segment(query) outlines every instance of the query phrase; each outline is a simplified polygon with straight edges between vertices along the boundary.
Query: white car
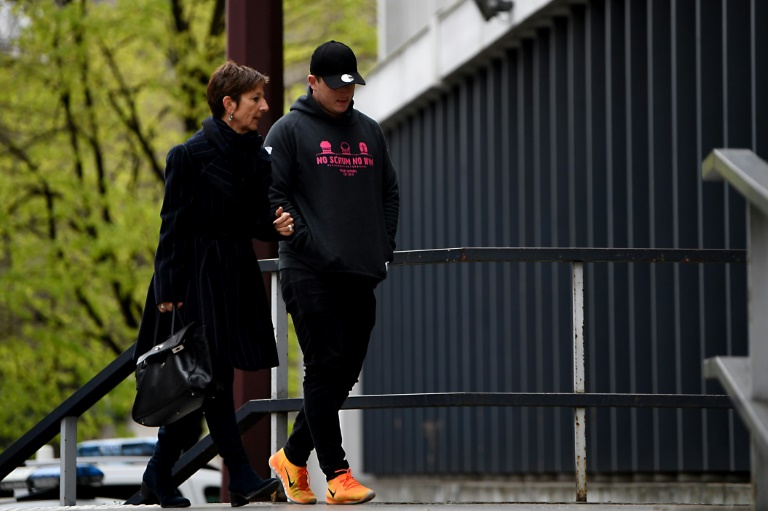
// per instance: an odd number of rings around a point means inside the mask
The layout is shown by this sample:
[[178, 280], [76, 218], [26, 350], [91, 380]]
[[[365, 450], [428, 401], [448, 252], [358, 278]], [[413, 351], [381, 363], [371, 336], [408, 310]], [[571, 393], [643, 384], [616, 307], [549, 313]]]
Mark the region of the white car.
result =
[[[149, 456], [119, 454], [113, 446], [123, 444], [122, 438], [108, 441], [97, 441], [78, 444], [78, 453], [85, 452], [96, 455], [77, 457], [77, 485], [76, 496], [78, 505], [121, 504], [139, 490]], [[59, 491], [60, 459], [55, 459], [27, 461], [24, 466], [17, 468], [0, 482], [0, 489], [7, 493], [12, 490], [12, 497], [0, 499], [0, 509], [28, 507], [59, 506]], [[181, 494], [190, 500], [193, 506], [220, 502], [222, 475], [216, 467], [206, 467], [199, 470], [179, 487]], [[153, 449], [155, 439], [124, 439], [130, 446], [124, 452], [137, 448], [147, 448], [147, 441]]]

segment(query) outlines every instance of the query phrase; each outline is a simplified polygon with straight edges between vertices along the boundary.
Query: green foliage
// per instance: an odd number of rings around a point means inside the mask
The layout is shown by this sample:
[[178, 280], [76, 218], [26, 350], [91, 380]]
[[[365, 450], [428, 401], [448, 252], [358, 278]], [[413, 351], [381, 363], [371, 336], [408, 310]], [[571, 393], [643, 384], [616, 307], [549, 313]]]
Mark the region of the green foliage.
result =
[[[14, 339], [0, 342], [3, 378], [0, 438], [14, 440], [20, 436], [87, 381], [112, 358], [98, 343], [80, 346], [78, 350], [58, 342], [55, 335], [34, 344]], [[89, 438], [96, 436], [106, 427], [112, 426], [112, 431], [120, 435], [127, 434], [125, 418], [129, 416], [133, 396], [135, 392], [133, 379], [129, 377], [78, 420], [78, 432]], [[41, 349], [46, 350], [41, 357]]]
[[358, 60], [359, 71], [365, 76], [365, 72], [371, 69], [377, 61], [376, 0], [319, 0], [308, 2], [301, 0], [283, 0], [285, 33], [284, 38], [285, 93], [286, 111], [298, 96], [306, 92], [310, 58], [314, 50], [319, 44], [332, 39], [345, 43], [353, 49]]
[[[209, 112], [204, 95], [209, 75], [225, 59], [225, 0], [0, 0], [0, 8], [10, 6], [19, 23], [14, 36], [0, 43], [0, 187], [0, 449], [6, 448], [134, 343], [143, 307], [158, 234], [166, 151], [196, 131]], [[375, 0], [323, 0], [315, 2], [284, 0], [286, 81], [288, 102], [304, 91], [311, 52], [319, 43], [332, 38], [348, 43], [357, 53], [362, 73], [376, 60]], [[77, 421], [80, 439], [127, 433], [126, 427], [134, 394], [134, 378], [129, 378]], [[293, 396], [300, 392], [301, 353], [291, 332], [290, 363], [294, 370], [290, 389]]]
[[[218, 1], [118, 0], [111, 2], [30, 0], [13, 2], [14, 13], [25, 22], [8, 50], [0, 55], [3, 72], [0, 76], [0, 174], [0, 244], [0, 378], [4, 383], [0, 398], [0, 448], [9, 445], [134, 342], [152, 269], [152, 259], [157, 241], [165, 152], [199, 127], [200, 120], [208, 113], [204, 92], [210, 71], [224, 59], [223, 13]], [[78, 422], [79, 435], [91, 438], [125, 420], [133, 395], [133, 383], [130, 378]]]

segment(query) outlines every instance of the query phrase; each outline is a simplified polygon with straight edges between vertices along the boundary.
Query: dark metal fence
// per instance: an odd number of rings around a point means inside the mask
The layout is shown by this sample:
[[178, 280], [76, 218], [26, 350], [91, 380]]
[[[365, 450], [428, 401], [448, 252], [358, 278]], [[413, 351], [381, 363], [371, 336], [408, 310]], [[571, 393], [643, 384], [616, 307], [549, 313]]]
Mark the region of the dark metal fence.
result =
[[[768, 48], [768, 3], [763, 0], [589, 0], [553, 2], [424, 95], [382, 123], [401, 182], [402, 206], [398, 247], [410, 250], [457, 246], [745, 248], [746, 201], [727, 185], [700, 181], [701, 160], [714, 147], [744, 147], [768, 158]], [[477, 265], [397, 268], [380, 288], [379, 320], [364, 379], [366, 393], [473, 391], [560, 392], [570, 385], [570, 268], [558, 263], [492, 263]], [[587, 392], [694, 393], [722, 392], [718, 384], [704, 380], [699, 360], [715, 355], [744, 355], [747, 349], [745, 265], [669, 265], [610, 263], [585, 266]], [[570, 411], [528, 409], [365, 412], [366, 470], [376, 474], [473, 474], [485, 466], [498, 475], [571, 471]], [[664, 473], [677, 474], [746, 473], [750, 464], [748, 436], [739, 419], [730, 411], [602, 410], [589, 410], [589, 472], [605, 474]], [[495, 440], [504, 427], [511, 441], [500, 446]]]
[[[572, 409], [582, 416], [584, 409], [621, 409], [626, 408], [727, 409], [731, 407], [730, 399], [721, 395], [620, 393], [584, 392], [584, 386], [574, 379], [574, 390], [569, 392], [473, 392], [468, 389], [450, 392], [368, 395], [350, 397], [344, 407], [371, 410], [413, 408], [424, 412], [430, 409], [547, 407]], [[571, 264], [575, 269], [586, 263], [606, 263], [699, 264], [744, 263], [746, 258], [743, 250], [683, 250], [544, 248], [459, 248], [401, 252], [396, 253], [394, 268], [416, 265], [430, 265], [502, 262], [506, 264], [539, 261], [553, 261]], [[62, 434], [76, 436], [76, 428], [70, 423], [134, 371], [130, 348], [41, 422], [0, 455], [0, 479], [21, 464], [42, 446], [55, 438], [61, 428]], [[238, 411], [239, 426], [243, 432], [265, 417], [284, 417], [288, 412], [298, 410], [302, 400], [294, 398], [250, 401]], [[571, 457], [577, 481], [577, 500], [586, 500], [586, 464], [581, 463], [586, 451], [586, 439], [583, 419], [581, 423], [571, 420], [569, 428], [575, 444]], [[174, 470], [175, 481], [182, 482], [217, 454], [209, 436], [184, 455]], [[572, 352], [577, 355], [584, 338], [574, 320]], [[581, 301], [577, 277], [573, 286], [574, 315], [578, 315]], [[512, 434], [511, 425], [502, 424], [495, 442], [502, 442]], [[276, 273], [275, 260], [261, 261], [262, 271]], [[284, 320], [275, 323], [279, 339], [283, 339], [287, 326]], [[273, 436], [274, 447], [282, 445], [286, 431]], [[272, 312], [285, 307], [277, 292]], [[369, 446], [371, 456], [378, 455], [388, 460], [377, 448]], [[128, 503], [141, 503], [141, 496], [136, 494]], [[70, 465], [74, 475], [74, 459], [64, 460], [64, 465]], [[285, 381], [275, 381], [272, 386], [284, 389]], [[577, 367], [582, 364], [575, 355], [572, 366]], [[487, 468], [479, 464], [479, 472], [485, 472]], [[388, 451], [396, 451], [395, 446], [389, 444]], [[692, 360], [691, 363], [700, 364], [702, 360]], [[62, 471], [64, 480], [69, 472]]]

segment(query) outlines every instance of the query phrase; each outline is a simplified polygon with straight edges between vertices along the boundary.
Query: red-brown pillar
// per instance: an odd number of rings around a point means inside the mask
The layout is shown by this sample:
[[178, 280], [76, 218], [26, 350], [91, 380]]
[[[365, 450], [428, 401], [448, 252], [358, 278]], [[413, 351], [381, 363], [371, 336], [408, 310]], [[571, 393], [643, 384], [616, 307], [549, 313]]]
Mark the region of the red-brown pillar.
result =
[[[264, 136], [276, 120], [283, 114], [283, 13], [282, 0], [227, 0], [226, 22], [227, 28], [227, 57], [240, 64], [252, 67], [269, 76], [270, 80], [264, 91], [271, 110], [260, 120], [259, 131]], [[270, 454], [270, 421], [262, 420], [242, 436], [251, 464], [261, 477], [269, 477], [268, 458]], [[236, 408], [250, 400], [270, 397], [270, 371], [249, 372], [237, 370], [235, 376], [234, 391]], [[277, 243], [254, 241], [254, 249], [259, 259], [277, 258]], [[227, 475], [225, 472], [222, 493], [226, 498]], [[264, 279], [268, 294], [270, 289], [270, 279], [268, 273]]]

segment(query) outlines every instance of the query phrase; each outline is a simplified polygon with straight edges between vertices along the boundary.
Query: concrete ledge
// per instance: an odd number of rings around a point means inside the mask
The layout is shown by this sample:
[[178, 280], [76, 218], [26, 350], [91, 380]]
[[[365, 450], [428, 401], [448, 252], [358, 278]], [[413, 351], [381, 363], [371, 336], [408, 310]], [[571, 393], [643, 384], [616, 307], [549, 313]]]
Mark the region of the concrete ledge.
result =
[[[548, 482], [512, 481], [501, 479], [469, 479], [465, 478], [443, 479], [409, 477], [405, 478], [373, 478], [367, 481], [377, 493], [376, 502], [466, 503], [470, 502], [509, 503], [575, 503], [576, 491], [575, 481], [554, 481]], [[587, 480], [587, 497], [589, 503], [706, 505], [711, 506], [749, 506], [752, 502], [751, 485], [747, 483], [719, 482], [694, 482], [690, 481], [672, 482], [591, 482]]]
[[765, 214], [768, 214], [768, 164], [749, 149], [714, 149], [702, 163], [702, 178], [706, 181], [725, 180]]

